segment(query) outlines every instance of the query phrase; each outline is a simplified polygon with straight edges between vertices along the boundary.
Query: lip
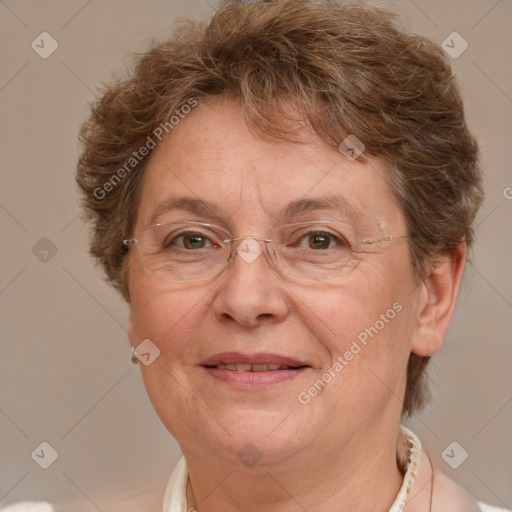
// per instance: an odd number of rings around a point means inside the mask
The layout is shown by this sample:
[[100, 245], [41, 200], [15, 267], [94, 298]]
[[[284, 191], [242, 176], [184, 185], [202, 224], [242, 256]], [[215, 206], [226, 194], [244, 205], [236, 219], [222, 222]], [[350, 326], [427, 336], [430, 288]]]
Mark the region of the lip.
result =
[[237, 352], [223, 352], [210, 357], [201, 362], [201, 366], [215, 366], [221, 364], [278, 364], [284, 366], [298, 367], [309, 366], [304, 362], [288, 357], [272, 353], [258, 353], [250, 355]]
[[[271, 353], [244, 354], [237, 352], [224, 352], [210, 357], [204, 360], [201, 364], [209, 374], [210, 376], [239, 390], [249, 390], [264, 389], [276, 384], [285, 382], [296, 378], [311, 368], [310, 366], [298, 360], [288, 357]], [[239, 371], [215, 368], [218, 364], [278, 364], [282, 366], [289, 366], [295, 368], [285, 370], [251, 371], [239, 372]]]

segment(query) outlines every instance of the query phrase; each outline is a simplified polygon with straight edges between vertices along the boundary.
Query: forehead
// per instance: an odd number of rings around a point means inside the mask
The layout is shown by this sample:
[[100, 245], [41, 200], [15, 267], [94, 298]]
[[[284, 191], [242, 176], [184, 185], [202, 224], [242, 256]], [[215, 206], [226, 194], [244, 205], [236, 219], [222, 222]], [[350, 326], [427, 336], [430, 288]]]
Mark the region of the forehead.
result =
[[197, 213], [212, 220], [249, 223], [254, 226], [279, 221], [283, 216], [289, 218], [316, 210], [320, 212], [334, 211], [352, 218], [358, 216], [374, 222], [388, 224], [402, 224], [403, 219], [387, 183], [387, 171], [380, 160], [367, 158], [365, 162], [348, 160], [343, 154], [329, 147], [305, 129], [298, 129], [303, 141], [299, 144], [265, 139], [251, 131], [244, 118], [239, 104], [233, 100], [221, 99], [205, 105], [201, 104], [183, 118], [153, 151], [145, 172], [136, 225], [138, 230], [155, 221], [159, 214], [176, 205], [192, 211], [188, 206], [195, 205]]

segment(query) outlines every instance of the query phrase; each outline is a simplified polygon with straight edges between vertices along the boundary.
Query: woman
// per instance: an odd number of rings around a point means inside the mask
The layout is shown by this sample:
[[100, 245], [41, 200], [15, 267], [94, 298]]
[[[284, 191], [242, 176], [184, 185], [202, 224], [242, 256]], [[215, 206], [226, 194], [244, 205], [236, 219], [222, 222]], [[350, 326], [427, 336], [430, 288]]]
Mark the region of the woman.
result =
[[111, 284], [121, 291], [130, 308], [129, 335], [134, 361], [139, 361], [147, 392], [164, 425], [178, 442], [184, 455], [171, 477], [164, 500], [164, 511], [306, 510], [359, 511], [490, 511], [435, 468], [415, 435], [400, 425], [401, 418], [419, 410], [427, 399], [425, 372], [430, 357], [439, 350], [454, 310], [468, 249], [473, 241], [472, 223], [483, 197], [475, 140], [465, 126], [462, 103], [449, 65], [438, 47], [422, 37], [404, 34], [386, 10], [355, 4], [282, 0], [224, 3], [209, 23], [184, 25], [171, 39], [155, 44], [141, 57], [131, 77], [108, 87], [81, 131], [84, 146], [77, 170], [84, 204], [94, 228], [91, 252], [99, 260]]

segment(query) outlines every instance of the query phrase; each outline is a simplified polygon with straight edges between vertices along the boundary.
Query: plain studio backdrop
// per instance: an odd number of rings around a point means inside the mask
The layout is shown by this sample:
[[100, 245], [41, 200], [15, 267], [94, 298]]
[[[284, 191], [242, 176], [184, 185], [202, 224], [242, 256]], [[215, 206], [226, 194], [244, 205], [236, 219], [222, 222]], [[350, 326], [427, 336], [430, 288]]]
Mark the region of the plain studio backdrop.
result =
[[[1, 244], [0, 293], [1, 320], [0, 397], [0, 505], [26, 500], [47, 500], [68, 511], [158, 511], [166, 482], [180, 454], [178, 445], [159, 421], [146, 396], [137, 366], [130, 365], [126, 332], [127, 306], [102, 280], [87, 253], [87, 229], [79, 218], [74, 173], [78, 152], [77, 132], [100, 83], [122, 73], [134, 52], [143, 51], [152, 37], [166, 35], [176, 19], [184, 17], [205, 18], [215, 10], [210, 0], [104, 1], [94, 0], [50, 1], [6, 0], [0, 3], [1, 42], [0, 97], [2, 183], [0, 189]], [[510, 62], [512, 1], [402, 0], [388, 3], [396, 8], [407, 31], [423, 34], [445, 46], [462, 88], [468, 123], [479, 140], [485, 177], [486, 200], [478, 216], [473, 264], [467, 267], [458, 307], [441, 352], [435, 356], [431, 370], [434, 384], [432, 405], [406, 423], [418, 434], [436, 464], [480, 499], [501, 506], [512, 507], [512, 387], [511, 356], [512, 278], [511, 261], [512, 177], [511, 168], [512, 76]]]

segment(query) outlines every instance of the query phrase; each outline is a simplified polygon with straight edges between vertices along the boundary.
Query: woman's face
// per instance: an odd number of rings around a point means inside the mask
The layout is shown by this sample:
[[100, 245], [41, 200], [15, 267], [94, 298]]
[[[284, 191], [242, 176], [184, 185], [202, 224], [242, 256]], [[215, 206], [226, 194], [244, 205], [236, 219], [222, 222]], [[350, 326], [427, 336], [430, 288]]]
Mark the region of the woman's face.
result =
[[[135, 347], [148, 338], [161, 352], [150, 365], [140, 365], [147, 391], [160, 418], [185, 451], [233, 459], [247, 452], [271, 462], [310, 449], [329, 457], [337, 445], [346, 446], [370, 429], [395, 428], [400, 418], [407, 366], [419, 305], [420, 288], [415, 287], [406, 238], [369, 246], [367, 252], [357, 257], [358, 264], [341, 281], [308, 283], [290, 280], [274, 272], [263, 254], [253, 260], [238, 253], [226, 271], [216, 278], [194, 283], [167, 282], [153, 277], [142, 268], [134, 250], [130, 254], [129, 284], [130, 298], [130, 342]], [[277, 224], [341, 219], [348, 230], [367, 238], [397, 237], [406, 234], [406, 222], [388, 187], [384, 166], [376, 159], [350, 161], [343, 153], [330, 149], [304, 130], [304, 144], [276, 143], [255, 138], [246, 125], [237, 102], [222, 99], [193, 109], [154, 150], [146, 171], [134, 234], [139, 234], [148, 224], [181, 221], [195, 221], [218, 225], [230, 232], [232, 238], [247, 236], [267, 238]], [[290, 359], [306, 368], [248, 373], [207, 367], [214, 357], [229, 364], [251, 361], [283, 364], [282, 358]], [[181, 198], [208, 202], [207, 209], [173, 209], [162, 206]], [[348, 206], [344, 209], [318, 205], [319, 200], [336, 197]]]

